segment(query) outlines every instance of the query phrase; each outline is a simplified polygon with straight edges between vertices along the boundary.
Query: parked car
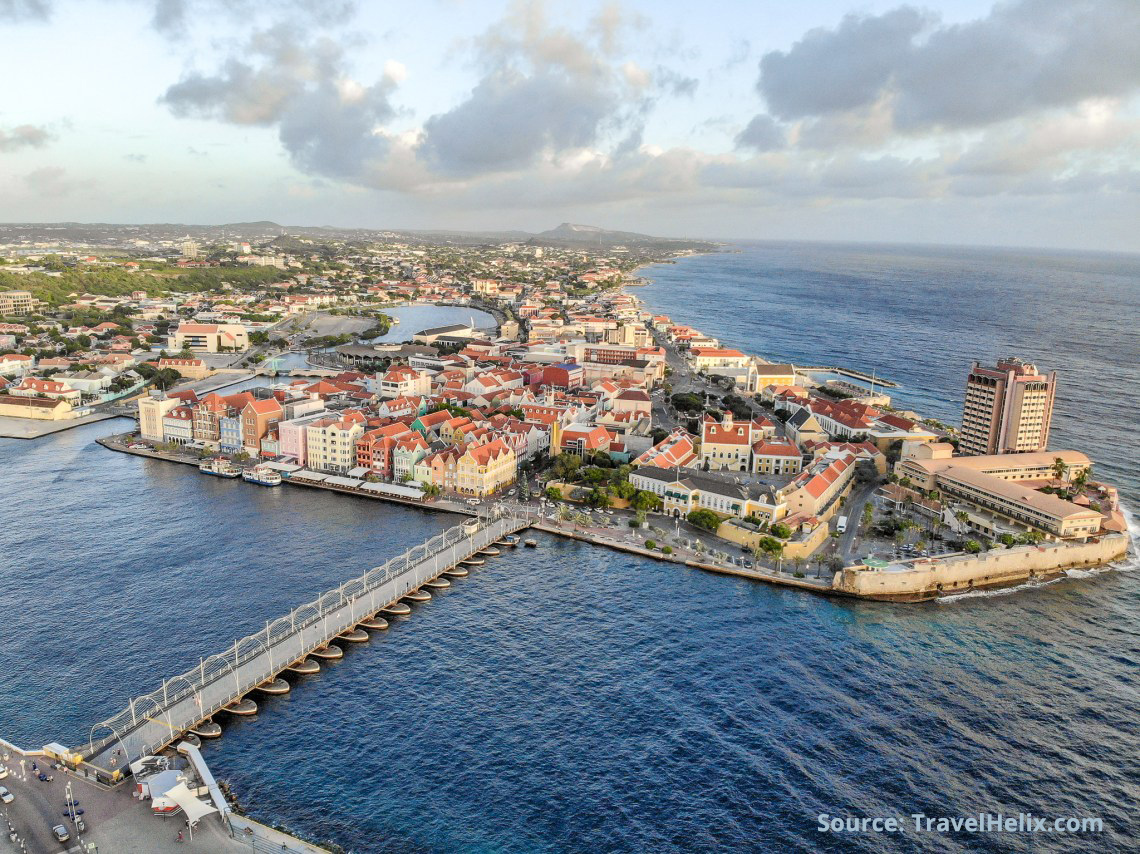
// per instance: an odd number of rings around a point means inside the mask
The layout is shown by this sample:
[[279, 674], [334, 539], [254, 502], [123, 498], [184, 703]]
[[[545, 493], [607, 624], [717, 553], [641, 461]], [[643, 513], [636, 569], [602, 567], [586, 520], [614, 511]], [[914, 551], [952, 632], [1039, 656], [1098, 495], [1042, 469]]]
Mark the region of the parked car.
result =
[[5, 804], [12, 803], [14, 799], [14, 797], [10, 791], [5, 787], [0, 786], [0, 802]]
[[6, 778], [9, 774], [8, 769], [4, 766], [0, 764], [0, 779]]
[[68, 841], [70, 839], [70, 835], [67, 829], [63, 824], [53, 826], [52, 831], [57, 841], [61, 843]]
[[148, 449], [149, 446], [143, 443], [134, 442], [128, 445], [128, 449], [137, 450], [141, 450]]

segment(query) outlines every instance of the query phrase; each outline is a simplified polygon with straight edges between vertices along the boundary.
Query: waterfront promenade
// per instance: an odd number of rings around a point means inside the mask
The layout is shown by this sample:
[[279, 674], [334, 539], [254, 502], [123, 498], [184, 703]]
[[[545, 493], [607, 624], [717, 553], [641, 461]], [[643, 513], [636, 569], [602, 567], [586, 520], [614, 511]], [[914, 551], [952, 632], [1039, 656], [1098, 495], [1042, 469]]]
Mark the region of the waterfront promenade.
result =
[[[676, 543], [671, 553], [645, 548], [644, 539], [654, 538], [652, 533], [637, 533], [627, 528], [577, 524], [572, 521], [561, 522], [554, 516], [543, 516], [536, 506], [502, 501], [499, 506], [513, 512], [533, 515], [536, 530], [666, 562], [726, 575], [747, 578], [760, 582], [826, 594], [845, 595], [833, 589], [830, 576], [822, 579], [810, 578], [797, 579], [793, 575], [762, 568], [743, 566], [728, 559], [719, 559], [707, 549], [702, 551]], [[346, 495], [414, 507], [425, 510], [476, 516], [480, 511], [460, 501], [440, 497], [427, 502], [407, 500], [350, 487], [316, 481], [287, 480], [283, 483], [293, 486], [331, 491]], [[150, 449], [131, 449], [123, 436], [111, 436], [96, 441], [105, 448], [126, 454], [196, 466], [200, 463], [197, 456]], [[627, 517], [617, 516], [616, 522], [623, 525]]]

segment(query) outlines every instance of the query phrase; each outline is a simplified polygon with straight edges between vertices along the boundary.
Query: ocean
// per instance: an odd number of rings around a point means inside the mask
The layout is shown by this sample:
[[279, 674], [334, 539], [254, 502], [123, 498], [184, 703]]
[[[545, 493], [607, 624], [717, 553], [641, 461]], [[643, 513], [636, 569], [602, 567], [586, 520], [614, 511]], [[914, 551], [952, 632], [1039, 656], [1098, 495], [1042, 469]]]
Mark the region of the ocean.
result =
[[[1023, 589], [911, 606], [832, 600], [667, 565], [541, 535], [538, 546], [497, 557], [369, 643], [354, 647], [283, 697], [263, 699], [258, 717], [229, 723], [205, 756], [254, 817], [357, 852], [1011, 851], [1135, 851], [1140, 787], [1140, 729], [1137, 725], [1140, 595], [1136, 564]], [[93, 441], [122, 427], [106, 422], [34, 442], [0, 441], [0, 626], [0, 735], [25, 746], [86, 742], [91, 725], [270, 618], [457, 521], [449, 516], [288, 486], [273, 490], [203, 476], [191, 468], [107, 452]], [[635, 292], [653, 308], [763, 355], [871, 369], [902, 384], [895, 397], [933, 416], [954, 419], [970, 359], [1017, 353], [1060, 371], [1063, 398], [1055, 433], [1093, 456], [1102, 477], [1118, 469], [1127, 502], [1138, 495], [1127, 444], [1136, 426], [1134, 345], [1129, 340], [1140, 271], [1128, 258], [771, 244], [651, 268], [653, 284]], [[818, 817], [967, 816], [980, 812], [1102, 819], [1106, 831], [1092, 835], [937, 832], [822, 833]], [[1041, 310], [1032, 322], [999, 307], [1024, 303], [1030, 293]], [[947, 306], [972, 304], [962, 320]], [[1062, 299], [1049, 283], [1083, 297]], [[914, 309], [895, 318], [890, 305]]]

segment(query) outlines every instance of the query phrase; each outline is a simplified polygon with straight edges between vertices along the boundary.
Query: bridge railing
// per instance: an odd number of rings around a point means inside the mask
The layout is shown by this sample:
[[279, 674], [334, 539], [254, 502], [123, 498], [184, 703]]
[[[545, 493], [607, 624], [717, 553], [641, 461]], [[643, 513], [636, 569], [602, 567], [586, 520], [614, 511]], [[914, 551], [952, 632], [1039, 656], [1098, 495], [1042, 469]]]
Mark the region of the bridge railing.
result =
[[[305, 641], [304, 632], [355, 600], [387, 584], [434, 555], [441, 553], [501, 522], [514, 529], [526, 525], [541, 513], [521, 505], [494, 504], [482, 511], [476, 519], [478, 527], [474, 533], [464, 530], [470, 521], [445, 530], [398, 556], [295, 608], [286, 615], [266, 623], [265, 629], [239, 639], [226, 651], [200, 660], [199, 666], [163, 681], [159, 689], [131, 700], [124, 710], [92, 727], [85, 753], [88, 757], [95, 756], [144, 721], [164, 714], [176, 704], [190, 697], [197, 697], [194, 718], [189, 723], [168, 721], [166, 725], [174, 732], [205, 718], [232, 702], [229, 698], [219, 703], [205, 703], [203, 690], [239, 672], [243, 665], [268, 652], [271, 656], [299, 635]], [[269, 674], [260, 674], [243, 681], [235, 678], [234, 690], [225, 692], [229, 697], [240, 696], [263, 682]], [[319, 632], [317, 646], [326, 643], [344, 628]], [[94, 733], [102, 728], [113, 733], [95, 742]], [[306, 654], [311, 648], [294, 657], [278, 659], [283, 666]], [[162, 744], [145, 744], [142, 752], [154, 750]], [[377, 610], [390, 603], [375, 602]]]

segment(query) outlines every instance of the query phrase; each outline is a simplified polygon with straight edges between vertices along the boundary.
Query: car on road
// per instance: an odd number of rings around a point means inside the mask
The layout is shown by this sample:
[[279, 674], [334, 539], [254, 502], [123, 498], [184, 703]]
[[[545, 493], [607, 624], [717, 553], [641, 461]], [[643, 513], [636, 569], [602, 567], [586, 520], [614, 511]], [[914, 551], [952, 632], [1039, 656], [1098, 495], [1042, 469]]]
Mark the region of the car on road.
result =
[[7, 804], [14, 802], [14, 797], [10, 791], [5, 787], [0, 786], [0, 802]]
[[63, 824], [52, 827], [52, 832], [58, 842], [62, 843], [67, 841], [70, 839], [70, 835], [67, 829]]
[[127, 446], [129, 450], [130, 449], [135, 450], [148, 449], [149, 446], [143, 443], [139, 443], [135, 442], [137, 443], [132, 443]]
[[0, 779], [6, 778], [9, 774], [8, 769], [4, 766], [0, 764]]

